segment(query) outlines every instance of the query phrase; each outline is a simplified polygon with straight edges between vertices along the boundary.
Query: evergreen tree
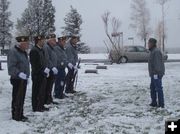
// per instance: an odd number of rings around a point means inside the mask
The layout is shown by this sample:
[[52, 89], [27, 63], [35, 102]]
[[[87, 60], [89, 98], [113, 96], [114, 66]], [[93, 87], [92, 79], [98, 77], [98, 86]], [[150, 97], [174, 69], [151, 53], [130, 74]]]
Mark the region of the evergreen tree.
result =
[[9, 46], [10, 47], [12, 36], [10, 32], [13, 25], [12, 20], [11, 22], [9, 18], [11, 14], [8, 10], [9, 6], [10, 3], [6, 0], [0, 0], [0, 45], [4, 50], [5, 46]]
[[52, 4], [52, 0], [44, 0], [43, 13], [43, 28], [44, 26], [43, 31], [43, 33], [46, 35], [50, 33], [55, 31], [55, 25], [54, 27], [55, 19], [55, 8]]
[[69, 13], [68, 13], [64, 19], [65, 25], [67, 26], [61, 28], [65, 30], [61, 33], [64, 35], [70, 35], [68, 34], [76, 35], [80, 35], [81, 28], [80, 27], [82, 23], [82, 19], [81, 15], [77, 12], [77, 9], [76, 9], [71, 6], [71, 9]]
[[29, 0], [28, 2], [28, 6], [23, 13], [21, 19], [19, 19], [18, 18], [16, 27], [19, 35], [25, 34], [31, 37], [41, 34], [46, 35], [50, 32], [54, 32], [55, 30], [54, 21], [55, 23], [55, 9], [52, 4], [52, 1], [50, 0]]
[[[66, 26], [61, 28], [65, 30], [61, 33], [64, 35], [77, 35], [81, 37], [80, 30], [81, 32], [81, 25], [83, 21], [82, 22], [82, 18], [81, 16], [78, 12], [77, 9], [76, 9], [71, 6], [70, 8], [71, 8], [70, 12], [68, 13], [64, 19], [65, 25]], [[79, 53], [90, 53], [90, 49], [89, 46], [82, 42], [78, 44], [78, 48], [77, 48]]]
[[90, 53], [90, 49], [88, 45], [86, 45], [83, 41], [82, 43], [78, 43], [78, 45], [77, 49], [79, 53], [84, 54]]

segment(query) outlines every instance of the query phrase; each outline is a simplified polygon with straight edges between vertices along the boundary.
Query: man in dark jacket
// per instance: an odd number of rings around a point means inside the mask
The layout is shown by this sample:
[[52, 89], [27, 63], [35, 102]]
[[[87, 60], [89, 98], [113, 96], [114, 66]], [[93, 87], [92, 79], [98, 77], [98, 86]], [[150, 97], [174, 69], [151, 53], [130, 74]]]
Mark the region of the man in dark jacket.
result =
[[[164, 63], [163, 56], [160, 50], [156, 47], [156, 43], [157, 43], [156, 39], [152, 38], [150, 38], [148, 42], [148, 46], [150, 51], [150, 55], [148, 63], [149, 74], [151, 78], [151, 82], [150, 86], [151, 92], [151, 97], [152, 101], [150, 105], [150, 106], [155, 107], [159, 107], [164, 108], [164, 99], [162, 83], [162, 78], [165, 73], [165, 68]], [[158, 104], [157, 101], [157, 97], [158, 99]]]
[[78, 59], [77, 43], [79, 41], [79, 37], [77, 36], [71, 36], [71, 38], [68, 44], [67, 43], [66, 51], [68, 62], [68, 72], [66, 78], [66, 91], [64, 92], [69, 93], [76, 93], [76, 91], [74, 89], [74, 83], [75, 79], [78, 69], [76, 63], [77, 65]]
[[62, 36], [64, 37], [59, 37], [58, 40], [58, 42], [56, 46], [55, 45], [55, 50], [57, 57], [57, 61], [58, 75], [56, 77], [54, 91], [54, 97], [60, 99], [65, 99], [63, 98], [67, 97], [64, 93], [65, 78], [66, 76], [65, 68], [67, 67], [68, 63], [67, 56], [65, 51], [65, 47], [64, 49], [66, 42], [66, 37]]
[[50, 70], [50, 73], [48, 78], [47, 79], [46, 89], [45, 100], [45, 104], [57, 104], [57, 103], [53, 101], [52, 94], [52, 90], [55, 78], [55, 77], [58, 73], [57, 66], [57, 58], [56, 53], [54, 47], [56, 44], [56, 36], [55, 34], [51, 34], [46, 37], [47, 38], [47, 42], [44, 46], [43, 48], [45, 51], [46, 58], [47, 62], [47, 66]]
[[20, 37], [16, 37], [18, 44], [9, 51], [7, 60], [8, 72], [9, 76], [10, 74], [10, 81], [13, 87], [12, 94], [12, 119], [16, 120], [17, 121], [26, 121], [28, 118], [23, 115], [23, 108], [26, 91], [27, 85], [27, 79], [28, 79], [30, 74], [30, 70], [28, 56], [26, 52], [29, 46], [29, 42], [28, 44], [29, 38], [26, 36], [18, 36]]
[[45, 53], [43, 49], [45, 38], [44, 36], [40, 35], [35, 37], [34, 36], [34, 40], [35, 44], [33, 48], [31, 49], [30, 54], [30, 60], [32, 71], [32, 107], [33, 111], [38, 111], [40, 112], [48, 110], [48, 108], [45, 108], [44, 105], [45, 92], [46, 84], [46, 78], [50, 76], [49, 75], [50, 70], [51, 69], [47, 68], [47, 65], [45, 57]]

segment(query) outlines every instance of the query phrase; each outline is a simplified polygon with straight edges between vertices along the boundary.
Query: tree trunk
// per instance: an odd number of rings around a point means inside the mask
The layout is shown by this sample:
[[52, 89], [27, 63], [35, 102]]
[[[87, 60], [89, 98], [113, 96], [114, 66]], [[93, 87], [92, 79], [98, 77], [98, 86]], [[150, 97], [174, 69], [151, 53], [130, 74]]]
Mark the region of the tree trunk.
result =
[[146, 49], [146, 38], [144, 38], [144, 46]]

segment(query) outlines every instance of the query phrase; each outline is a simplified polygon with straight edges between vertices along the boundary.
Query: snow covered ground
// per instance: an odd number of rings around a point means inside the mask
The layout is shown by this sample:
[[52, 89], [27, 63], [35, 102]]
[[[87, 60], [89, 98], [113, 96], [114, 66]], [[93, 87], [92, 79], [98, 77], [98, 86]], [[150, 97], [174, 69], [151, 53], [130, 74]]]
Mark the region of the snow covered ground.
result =
[[57, 105], [50, 105], [50, 111], [41, 113], [39, 112], [32, 112], [31, 107], [31, 82], [29, 83], [25, 102], [24, 110], [25, 115], [29, 117], [29, 122], [17, 122], [11, 119], [11, 94], [12, 90], [9, 81], [9, 77], [7, 74], [7, 67], [6, 63], [2, 63], [3, 68], [4, 70], [0, 72], [0, 134], [38, 134], [42, 133], [49, 134], [106, 134], [114, 133], [121, 134], [164, 134], [164, 128], [165, 120], [172, 117], [180, 117], [180, 75], [179, 70], [180, 62], [172, 63], [166, 63], [166, 74], [163, 80], [165, 99], [165, 109], [156, 108], [152, 108], [147, 105], [150, 103], [149, 85], [150, 81], [147, 70], [147, 63], [131, 63], [116, 65], [108, 65], [108, 70], [98, 70], [98, 74], [85, 74], [85, 69], [92, 69], [97, 66], [88, 64], [82, 64], [79, 73], [79, 78], [77, 86], [79, 93], [64, 100], [54, 100], [60, 103]]
[[[79, 57], [82, 59], [90, 59], [103, 60], [108, 59], [108, 54], [104, 53], [94, 54], [90, 53], [92, 54], [79, 54]], [[171, 59], [175, 60], [180, 59], [180, 54], [168, 54], [168, 60], [173, 60]], [[6, 56], [0, 56], [0, 60], [4, 61], [8, 59], [7, 58]]]

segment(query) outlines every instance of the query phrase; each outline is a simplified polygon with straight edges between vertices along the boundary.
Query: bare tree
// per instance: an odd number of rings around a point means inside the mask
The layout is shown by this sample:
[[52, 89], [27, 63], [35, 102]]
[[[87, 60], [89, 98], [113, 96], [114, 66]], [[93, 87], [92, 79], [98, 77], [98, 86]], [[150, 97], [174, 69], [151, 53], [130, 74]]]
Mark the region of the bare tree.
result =
[[159, 22], [155, 30], [156, 34], [155, 32], [156, 36], [157, 39], [159, 41], [157, 42], [158, 48], [162, 49], [162, 41], [163, 29], [162, 22], [163, 21]]
[[165, 49], [165, 14], [164, 7], [167, 1], [170, 1], [168, 0], [157, 0], [157, 2], [161, 5], [162, 19], [162, 49], [163, 53]]
[[[120, 20], [114, 17], [111, 19], [110, 17], [110, 12], [106, 11], [108, 12], [106, 12], [102, 15], [102, 19], [104, 24], [105, 33], [107, 37], [106, 41], [105, 39], [104, 42], [104, 43], [106, 47], [109, 54], [109, 58], [113, 61], [112, 62], [120, 63], [120, 59], [122, 54], [121, 55], [122, 51], [122, 46], [120, 39], [120, 38], [122, 34], [123, 33], [119, 31], [121, 23]], [[111, 24], [112, 28], [109, 28], [109, 23], [111, 23]], [[110, 18], [111, 20], [111, 22], [110, 22]], [[110, 31], [111, 29], [111, 33]]]
[[136, 30], [137, 34], [141, 39], [142, 40], [144, 41], [144, 45], [146, 48], [146, 43], [147, 35], [150, 34], [150, 30], [151, 32], [149, 25], [150, 18], [150, 14], [148, 8], [146, 6], [146, 1], [144, 0], [132, 0], [131, 8], [132, 8], [131, 18], [132, 22], [130, 25], [130, 26]]

